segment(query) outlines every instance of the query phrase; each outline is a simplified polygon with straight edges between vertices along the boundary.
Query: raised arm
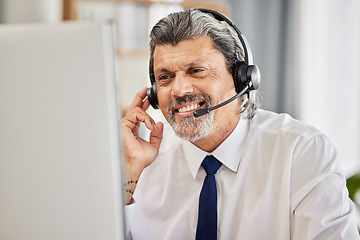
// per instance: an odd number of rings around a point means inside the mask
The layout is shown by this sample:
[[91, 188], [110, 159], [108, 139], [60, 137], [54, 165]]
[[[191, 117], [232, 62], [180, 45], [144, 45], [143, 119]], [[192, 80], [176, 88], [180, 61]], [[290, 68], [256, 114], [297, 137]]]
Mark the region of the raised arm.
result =
[[[158, 154], [163, 135], [163, 125], [161, 122], [155, 123], [154, 121], [145, 111], [149, 108], [150, 104], [146, 96], [146, 88], [144, 88], [139, 92], [138, 92], [122, 120], [122, 141], [125, 159], [125, 164], [124, 201], [125, 204], [129, 204], [136, 187], [136, 184], [143, 170], [154, 161]], [[149, 141], [147, 141], [139, 137], [139, 131], [140, 123], [144, 123], [147, 128], [151, 131]]]

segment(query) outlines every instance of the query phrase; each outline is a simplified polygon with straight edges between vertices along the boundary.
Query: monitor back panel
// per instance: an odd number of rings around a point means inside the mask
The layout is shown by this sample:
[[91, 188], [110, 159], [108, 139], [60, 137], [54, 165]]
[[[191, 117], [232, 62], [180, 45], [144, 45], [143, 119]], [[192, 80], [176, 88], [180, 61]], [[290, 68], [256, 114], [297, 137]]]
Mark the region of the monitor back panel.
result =
[[116, 92], [115, 50], [114, 50], [111, 24], [63, 23], [53, 24], [0, 25], [0, 239], [14, 240], [23, 239], [49, 240], [72, 239], [101, 239], [114, 240], [123, 239], [123, 223], [121, 185], [121, 172], [117, 101]]

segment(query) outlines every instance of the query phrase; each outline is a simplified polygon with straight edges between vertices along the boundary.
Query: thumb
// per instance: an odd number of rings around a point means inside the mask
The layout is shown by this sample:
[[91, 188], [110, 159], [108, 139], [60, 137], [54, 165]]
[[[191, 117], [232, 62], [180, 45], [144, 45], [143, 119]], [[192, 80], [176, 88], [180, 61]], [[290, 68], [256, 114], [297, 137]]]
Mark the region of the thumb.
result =
[[161, 142], [163, 138], [163, 124], [162, 122], [158, 122], [152, 131], [151, 131], [149, 140], [152, 145], [158, 149], [159, 149]]

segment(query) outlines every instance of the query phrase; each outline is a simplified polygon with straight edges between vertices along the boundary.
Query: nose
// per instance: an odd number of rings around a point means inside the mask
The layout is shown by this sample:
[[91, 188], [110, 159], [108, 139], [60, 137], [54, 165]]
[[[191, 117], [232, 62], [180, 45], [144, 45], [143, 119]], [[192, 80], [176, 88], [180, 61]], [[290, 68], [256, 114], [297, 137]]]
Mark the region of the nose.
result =
[[190, 78], [185, 76], [186, 75], [178, 75], [177, 73], [177, 75], [173, 81], [172, 90], [171, 92], [172, 96], [177, 97], [185, 96], [186, 95], [194, 92], [194, 90], [191, 79]]

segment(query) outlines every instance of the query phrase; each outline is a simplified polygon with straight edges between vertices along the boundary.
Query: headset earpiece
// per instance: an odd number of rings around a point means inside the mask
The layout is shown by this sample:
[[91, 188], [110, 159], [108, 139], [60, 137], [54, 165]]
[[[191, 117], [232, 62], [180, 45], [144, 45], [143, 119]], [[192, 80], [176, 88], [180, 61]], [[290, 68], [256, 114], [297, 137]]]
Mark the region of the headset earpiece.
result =
[[151, 66], [149, 66], [149, 75], [152, 86], [147, 89], [147, 96], [149, 101], [151, 105], [154, 109], [159, 109], [159, 106], [157, 94], [157, 88], [154, 74], [153, 70]]
[[154, 109], [159, 109], [159, 105], [157, 95], [157, 89], [156, 82], [154, 82], [151, 87], [150, 86], [147, 90], [147, 96], [149, 101], [151, 105]]
[[257, 90], [259, 87], [261, 79], [261, 77], [259, 69], [256, 65], [251, 65], [249, 66], [246, 62], [242, 61], [237, 61], [234, 66], [233, 69], [233, 76], [235, 88], [236, 92], [238, 93], [244, 89], [247, 85], [249, 85], [249, 89], [245, 93], [249, 92], [251, 90]]
[[159, 106], [159, 102], [157, 96], [157, 91], [156, 82], [153, 82], [152, 86], [147, 89], [146, 94], [148, 97], [150, 104], [154, 109], [158, 109], [160, 108]]

